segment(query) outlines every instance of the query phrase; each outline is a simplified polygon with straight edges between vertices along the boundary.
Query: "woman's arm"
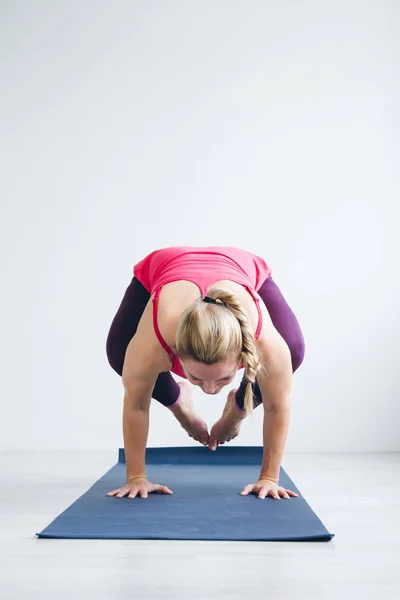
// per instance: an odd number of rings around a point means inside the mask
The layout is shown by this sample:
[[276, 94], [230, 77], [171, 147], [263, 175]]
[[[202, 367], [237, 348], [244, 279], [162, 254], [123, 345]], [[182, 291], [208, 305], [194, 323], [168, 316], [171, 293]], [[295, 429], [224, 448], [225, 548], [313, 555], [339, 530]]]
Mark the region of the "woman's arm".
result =
[[274, 333], [270, 330], [269, 334], [256, 342], [266, 372], [257, 378], [262, 396], [264, 411], [263, 434], [263, 458], [261, 467], [260, 478], [268, 479], [278, 484], [280, 468], [288, 434], [290, 415], [290, 395], [292, 380], [292, 367], [290, 351], [286, 343], [278, 332]]
[[159, 373], [164, 370], [165, 362], [165, 357], [159, 346], [154, 343], [154, 339], [150, 336], [145, 335], [138, 330], [131, 340], [126, 351], [122, 375], [122, 380], [125, 390], [123, 413], [123, 430], [126, 465], [126, 473], [127, 483], [135, 477], [146, 477], [145, 457], [149, 426], [149, 413], [152, 395]]
[[126, 467], [126, 483], [132, 482], [135, 478], [146, 477], [145, 455], [149, 428], [149, 409], [151, 398], [152, 388], [145, 386], [140, 394], [132, 391], [125, 393], [123, 412], [123, 431]]

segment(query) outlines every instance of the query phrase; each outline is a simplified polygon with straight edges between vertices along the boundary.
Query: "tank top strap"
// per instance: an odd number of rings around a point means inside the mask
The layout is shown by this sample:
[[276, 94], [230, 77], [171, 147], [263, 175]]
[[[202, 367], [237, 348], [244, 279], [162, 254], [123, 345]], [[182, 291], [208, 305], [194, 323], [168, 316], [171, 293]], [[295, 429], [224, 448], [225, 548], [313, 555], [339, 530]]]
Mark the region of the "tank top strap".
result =
[[153, 300], [153, 324], [154, 330], [159, 341], [168, 354], [172, 363], [172, 367], [173, 369], [176, 363], [177, 357], [170, 348], [162, 337], [158, 327], [157, 319], [158, 309], [158, 304], [160, 292], [162, 288], [162, 284], [155, 290], [155, 294]]
[[246, 288], [252, 296], [255, 302], [257, 308], [259, 320], [258, 318], [258, 324], [257, 329], [255, 335], [255, 340], [258, 340], [262, 328], [263, 318], [261, 310], [259, 303], [259, 299], [255, 293], [251, 286], [245, 285]]

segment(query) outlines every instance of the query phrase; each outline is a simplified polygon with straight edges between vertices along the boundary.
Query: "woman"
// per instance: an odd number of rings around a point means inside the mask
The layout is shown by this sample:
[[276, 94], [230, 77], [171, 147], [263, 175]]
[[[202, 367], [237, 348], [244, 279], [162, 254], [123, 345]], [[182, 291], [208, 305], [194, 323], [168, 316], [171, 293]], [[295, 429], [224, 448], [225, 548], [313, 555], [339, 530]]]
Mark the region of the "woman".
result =
[[[237, 436], [243, 419], [262, 403], [265, 411], [264, 428], [264, 454], [259, 481], [244, 487], [241, 494], [256, 493], [260, 499], [269, 494], [276, 499], [298, 495], [278, 485], [279, 471], [289, 424], [289, 395], [292, 375], [302, 363], [304, 355], [304, 339], [297, 320], [271, 276], [271, 270], [261, 257], [240, 248], [221, 246], [196, 247], [179, 246], [156, 250], [134, 266], [134, 275], [110, 328], [107, 340], [107, 354], [110, 365], [121, 376], [125, 388], [123, 429], [127, 470], [127, 484], [107, 495], [147, 498], [148, 492], [173, 493], [167, 487], [150, 483], [145, 475], [145, 453], [149, 423], [149, 405], [152, 397], [169, 409], [189, 435], [212, 450]], [[231, 382], [240, 368], [246, 369], [239, 388], [230, 391], [221, 417], [208, 433], [207, 424], [195, 411], [189, 382], [200, 387], [207, 394], [214, 395]], [[169, 371], [189, 381], [176, 382]]]

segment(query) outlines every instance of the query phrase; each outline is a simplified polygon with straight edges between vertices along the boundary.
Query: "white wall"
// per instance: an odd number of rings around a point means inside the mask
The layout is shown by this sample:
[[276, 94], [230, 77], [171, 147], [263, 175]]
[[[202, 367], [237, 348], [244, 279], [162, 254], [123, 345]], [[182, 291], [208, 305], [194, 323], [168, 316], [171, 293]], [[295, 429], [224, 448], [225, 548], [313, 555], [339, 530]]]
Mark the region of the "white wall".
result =
[[[398, 393], [399, 335], [398, 203], [399, 191], [399, 5], [395, 0], [274, 2], [262, 0], [145, 1], [72, 1], [15, 0], [0, 4], [1, 121], [1, 317], [2, 321], [0, 450], [110, 449], [122, 446], [122, 384], [106, 360], [105, 341], [112, 320], [132, 276], [132, 266], [153, 249], [171, 245], [239, 245], [263, 256], [300, 322], [306, 341], [306, 360], [293, 378], [292, 417], [286, 451], [399, 451], [399, 397]], [[195, 445], [169, 411], [153, 400], [149, 445]], [[220, 416], [227, 392], [211, 398], [195, 388], [196, 406], [211, 425]], [[262, 407], [245, 425], [237, 445], [261, 444]]]

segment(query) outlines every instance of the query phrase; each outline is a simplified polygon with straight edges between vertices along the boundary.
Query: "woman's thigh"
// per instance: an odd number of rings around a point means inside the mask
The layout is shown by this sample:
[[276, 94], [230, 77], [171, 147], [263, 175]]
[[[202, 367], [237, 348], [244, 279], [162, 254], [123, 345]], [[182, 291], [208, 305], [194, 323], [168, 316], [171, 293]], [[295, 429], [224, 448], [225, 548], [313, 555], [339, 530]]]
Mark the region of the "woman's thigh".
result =
[[257, 292], [262, 299], [269, 313], [274, 326], [286, 342], [290, 350], [291, 354], [293, 373], [297, 370], [303, 361], [305, 352], [305, 344], [303, 335], [298, 321], [293, 311], [290, 307], [279, 288], [273, 279], [269, 276]]
[[107, 357], [111, 366], [118, 374], [122, 376], [122, 372], [126, 350], [129, 343], [136, 331], [142, 315], [150, 298], [150, 294], [136, 277], [134, 277], [126, 290], [123, 299], [113, 320], [107, 338], [106, 347]]

